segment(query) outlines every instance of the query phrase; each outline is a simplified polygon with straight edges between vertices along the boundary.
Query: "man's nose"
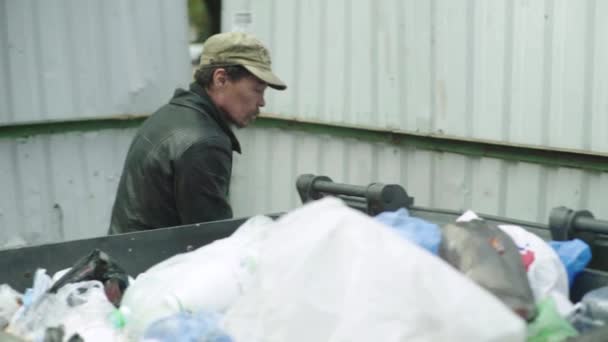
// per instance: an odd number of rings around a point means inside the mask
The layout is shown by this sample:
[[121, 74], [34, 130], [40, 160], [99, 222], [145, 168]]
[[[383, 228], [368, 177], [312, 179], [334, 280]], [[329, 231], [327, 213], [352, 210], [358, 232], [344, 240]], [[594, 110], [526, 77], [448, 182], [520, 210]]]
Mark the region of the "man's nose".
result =
[[257, 106], [261, 107], [264, 107], [265, 105], [265, 101], [264, 97], [261, 97], [260, 102], [259, 100], [259, 105]]

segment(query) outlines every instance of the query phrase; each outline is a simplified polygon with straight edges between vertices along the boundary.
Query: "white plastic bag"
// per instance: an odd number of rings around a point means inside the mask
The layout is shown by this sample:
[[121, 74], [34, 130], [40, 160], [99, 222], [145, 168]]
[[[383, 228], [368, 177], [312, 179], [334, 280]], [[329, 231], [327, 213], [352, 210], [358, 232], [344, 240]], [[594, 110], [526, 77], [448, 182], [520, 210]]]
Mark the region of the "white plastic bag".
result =
[[266, 228], [273, 220], [264, 216], [256, 216], [244, 223], [231, 237], [215, 241], [194, 251], [177, 255], [158, 264], [138, 276], [122, 297], [121, 309], [125, 314], [127, 322], [126, 327], [131, 338], [140, 338], [148, 325], [158, 319], [176, 314], [182, 311], [198, 312], [204, 310], [222, 313], [227, 309], [234, 301], [250, 284], [255, 274], [259, 241], [267, 234]]
[[558, 312], [564, 317], [569, 314], [574, 310], [574, 306], [569, 300], [569, 288], [567, 272], [559, 257], [553, 248], [539, 237], [518, 226], [512, 225], [499, 225], [498, 227], [510, 236], [518, 247], [527, 260], [527, 273], [529, 282], [534, 294], [537, 304], [548, 297], [553, 298]]
[[22, 294], [16, 291], [7, 284], [2, 284], [0, 287], [0, 330], [3, 330], [9, 323], [12, 317], [15, 313], [20, 307], [20, 303], [22, 300]]
[[440, 259], [423, 249], [399, 237], [396, 232], [366, 216], [347, 207], [337, 199], [327, 198], [309, 204], [286, 215], [274, 224], [271, 234], [261, 244], [257, 277], [253, 287], [236, 301], [226, 314], [223, 328], [237, 341], [259, 342], [286, 341], [350, 341], [524, 341], [526, 324], [495, 297], [462, 275]]
[[106, 297], [102, 283], [98, 281], [87, 281], [76, 283], [71, 283], [64, 286], [56, 293], [46, 293], [40, 297], [27, 308], [21, 316], [14, 320], [6, 331], [29, 340], [43, 340], [46, 328], [63, 326], [66, 340], [76, 334], [80, 335], [85, 341], [122, 341], [122, 334], [114, 328], [109, 318], [115, 308]]
[[[569, 292], [568, 277], [564, 266], [554, 249], [546, 242], [536, 235], [519, 226], [513, 225], [498, 225], [498, 228], [508, 234], [517, 246], [522, 256], [522, 260], [526, 268], [528, 280], [534, 295], [535, 301], [539, 303], [548, 297], [553, 298], [559, 313], [563, 316], [570, 314], [575, 308], [569, 300]], [[479, 219], [477, 215], [471, 211], [467, 211], [457, 220], [462, 221], [469, 221], [473, 219]]]

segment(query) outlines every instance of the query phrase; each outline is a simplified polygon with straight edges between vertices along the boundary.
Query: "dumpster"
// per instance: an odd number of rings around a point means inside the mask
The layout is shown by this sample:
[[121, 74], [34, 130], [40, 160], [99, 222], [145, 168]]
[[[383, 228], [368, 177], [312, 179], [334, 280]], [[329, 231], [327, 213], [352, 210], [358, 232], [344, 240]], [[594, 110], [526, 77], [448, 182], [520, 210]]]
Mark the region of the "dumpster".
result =
[[[32, 285], [33, 277], [37, 268], [45, 268], [50, 275], [71, 266], [76, 261], [93, 250], [98, 249], [108, 253], [130, 275], [135, 276], [152, 266], [176, 254], [193, 250], [219, 239], [230, 236], [248, 218], [237, 218], [226, 220], [165, 228], [146, 231], [12, 249], [0, 251], [0, 283], [6, 283], [19, 291], [23, 291]], [[491, 224], [510, 224], [517, 225], [545, 239], [564, 240], [576, 237], [585, 240], [592, 248], [593, 258], [588, 268], [577, 277], [570, 292], [572, 301], [577, 302], [586, 293], [594, 289], [608, 285], [608, 263], [606, 251], [608, 247], [608, 223], [594, 218], [589, 211], [576, 211], [561, 207], [553, 210], [547, 224], [514, 220], [507, 218], [484, 215], [479, 215]], [[414, 204], [415, 200], [400, 185], [376, 183], [363, 186], [336, 183], [324, 176], [303, 175], [298, 178], [296, 187], [303, 204], [329, 195], [341, 198], [347, 205], [370, 215], [403, 207], [408, 208], [410, 215], [441, 225], [454, 221], [463, 213], [456, 211], [419, 207]], [[278, 218], [281, 213], [269, 215]]]
[[[94, 249], [99, 249], [107, 253], [123, 267], [128, 274], [135, 276], [155, 264], [176, 254], [190, 251], [219, 239], [230, 236], [248, 218], [238, 218], [226, 220], [164, 228], [155, 230], [18, 248], [0, 251], [0, 283], [7, 283], [17, 290], [22, 291], [31, 285], [34, 272], [38, 268], [45, 268], [49, 274], [71, 266], [74, 262]], [[492, 224], [511, 224], [518, 225], [546, 240], [550, 239], [561, 240], [577, 237], [589, 243], [592, 248], [593, 258], [589, 268], [578, 277], [571, 291], [571, 299], [576, 302], [587, 292], [593, 289], [608, 285], [608, 222], [594, 219], [589, 211], [576, 211], [561, 207], [553, 210], [548, 224], [522, 221], [487, 215], [479, 215]], [[373, 215], [383, 211], [407, 207], [411, 215], [441, 225], [455, 221], [463, 212], [414, 206], [414, 199], [400, 186], [392, 184], [373, 183], [365, 186], [334, 183], [326, 176], [303, 175], [298, 178], [296, 186], [303, 203], [329, 195], [339, 197], [351, 207]], [[270, 217], [277, 217], [281, 214], [271, 214]]]

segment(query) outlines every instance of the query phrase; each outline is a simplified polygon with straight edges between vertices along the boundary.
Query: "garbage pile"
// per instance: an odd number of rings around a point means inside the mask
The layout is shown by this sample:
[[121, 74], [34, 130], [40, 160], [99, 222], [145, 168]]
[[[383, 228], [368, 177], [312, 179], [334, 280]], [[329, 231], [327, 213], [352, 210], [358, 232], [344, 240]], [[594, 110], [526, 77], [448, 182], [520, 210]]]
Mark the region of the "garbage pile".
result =
[[197, 341], [223, 342], [294, 341], [556, 341], [566, 340], [599, 341], [608, 336], [608, 286], [591, 291], [578, 303], [571, 303], [569, 293], [573, 281], [591, 260], [590, 247], [580, 240], [548, 243], [518, 226], [508, 225], [493, 226], [469, 211], [455, 222], [441, 226], [410, 216], [405, 209], [384, 213], [372, 218], [350, 208], [336, 198], [326, 198], [308, 204], [275, 220], [264, 216], [253, 216], [231, 236], [189, 252], [166, 259], [133, 279], [107, 253], [97, 250], [52, 277], [41, 268], [35, 274], [33, 286], [22, 295], [6, 285], [0, 285], [0, 339], [35, 341]]

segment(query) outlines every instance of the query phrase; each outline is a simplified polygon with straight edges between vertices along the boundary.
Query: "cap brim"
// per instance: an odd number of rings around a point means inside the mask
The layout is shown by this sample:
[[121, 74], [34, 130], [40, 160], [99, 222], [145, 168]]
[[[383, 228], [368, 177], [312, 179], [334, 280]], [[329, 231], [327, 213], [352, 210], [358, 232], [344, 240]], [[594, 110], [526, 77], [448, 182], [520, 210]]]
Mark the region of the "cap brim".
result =
[[284, 90], [287, 88], [286, 84], [270, 71], [248, 65], [241, 65], [244, 67], [255, 76], [261, 80], [266, 83], [271, 87], [277, 90]]

